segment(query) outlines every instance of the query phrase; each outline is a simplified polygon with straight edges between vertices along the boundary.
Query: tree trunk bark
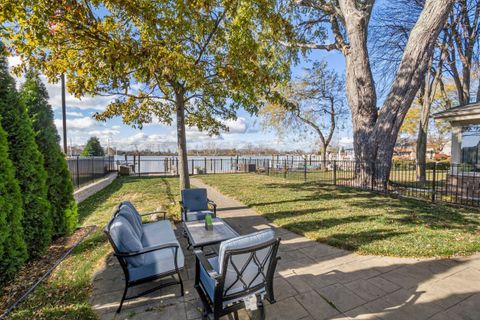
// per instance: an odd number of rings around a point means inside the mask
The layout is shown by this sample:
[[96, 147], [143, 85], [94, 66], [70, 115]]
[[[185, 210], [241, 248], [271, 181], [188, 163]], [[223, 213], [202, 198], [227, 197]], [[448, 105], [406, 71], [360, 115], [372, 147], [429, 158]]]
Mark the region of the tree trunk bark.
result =
[[426, 105], [422, 105], [422, 109], [419, 124], [419, 126], [416, 147], [417, 179], [423, 185], [426, 181], [426, 152], [427, 150], [428, 116], [430, 112], [430, 104]]
[[186, 142], [185, 121], [185, 104], [183, 92], [178, 92], [175, 94], [176, 102], [176, 109], [177, 131], [177, 142], [178, 164], [178, 170], [180, 186], [180, 190], [190, 188], [190, 184], [188, 168], [188, 163]]
[[399, 131], [405, 116], [409, 109], [413, 101], [425, 75], [428, 64], [433, 54], [433, 50], [439, 33], [445, 22], [452, 6], [454, 0], [427, 0], [424, 8], [415, 26], [412, 30], [403, 55], [401, 63], [391, 90], [380, 112], [374, 129], [369, 140], [370, 149], [375, 156], [376, 168], [375, 172], [376, 178], [384, 181], [388, 181], [394, 148]]
[[343, 14], [343, 20], [350, 44], [350, 45], [342, 50], [345, 56], [346, 68], [346, 93], [348, 102], [352, 115], [354, 143], [354, 149], [356, 160], [362, 162], [370, 162], [372, 154], [367, 142], [377, 119], [377, 110], [376, 105], [377, 101], [375, 88], [369, 60], [369, 55], [367, 45], [369, 12], [364, 12], [356, 8], [354, 1], [346, 0], [339, 1], [340, 8]]
[[324, 143], [322, 142], [320, 143], [321, 147], [321, 167], [321, 171], [326, 171], [327, 169], [327, 145]]

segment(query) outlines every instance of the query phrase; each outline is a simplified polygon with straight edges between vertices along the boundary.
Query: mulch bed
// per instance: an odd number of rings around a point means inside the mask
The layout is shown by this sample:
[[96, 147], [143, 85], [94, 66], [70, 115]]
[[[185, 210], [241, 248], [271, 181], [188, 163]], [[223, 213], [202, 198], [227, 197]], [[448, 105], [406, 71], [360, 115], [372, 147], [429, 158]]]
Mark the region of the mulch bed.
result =
[[59, 238], [53, 241], [47, 251], [43, 256], [28, 262], [18, 271], [14, 279], [9, 282], [2, 288], [0, 288], [0, 315], [4, 313], [7, 309], [25, 294], [45, 273], [49, 271], [62, 256], [80, 240], [91, 232], [96, 227], [92, 226], [77, 229], [71, 236]]

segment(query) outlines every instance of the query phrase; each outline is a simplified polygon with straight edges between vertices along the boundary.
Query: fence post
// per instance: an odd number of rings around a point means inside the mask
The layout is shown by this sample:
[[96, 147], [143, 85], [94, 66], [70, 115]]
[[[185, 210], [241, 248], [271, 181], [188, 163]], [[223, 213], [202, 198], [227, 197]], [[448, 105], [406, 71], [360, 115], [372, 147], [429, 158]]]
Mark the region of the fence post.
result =
[[140, 178], [141, 174], [141, 157], [139, 153], [138, 155], [138, 175]]
[[179, 157], [175, 158], [176, 172], [176, 176], [179, 176], [179, 169], [178, 158]]
[[271, 175], [270, 174], [270, 159], [267, 159], [267, 168], [266, 173], [267, 171], [267, 176]]
[[91, 170], [92, 181], [96, 180], [95, 179], [95, 172], [94, 161], [94, 157], [91, 157], [91, 166], [92, 172]]
[[284, 159], [284, 166], [283, 170], [284, 174], [284, 179], [286, 179], [287, 175], [287, 159]]
[[77, 187], [80, 187], [80, 179], [79, 162], [79, 156], [77, 156], [76, 167], [76, 175], [77, 173], [76, 177]]
[[432, 182], [432, 196], [431, 201], [434, 202], [435, 202], [436, 194], [436, 162], [434, 162], [433, 165], [433, 170], [432, 175], [433, 173]]
[[194, 175], [194, 159], [191, 160], [192, 171], [192, 175]]
[[337, 165], [336, 160], [333, 160], [333, 185], [336, 185], [337, 183]]
[[207, 159], [205, 156], [204, 160], [205, 174], [207, 174]]
[[304, 161], [304, 180], [306, 183], [307, 179], [307, 159], [305, 156]]
[[371, 188], [372, 192], [374, 190], [375, 176], [375, 165], [373, 162], [371, 168], [372, 168], [371, 179]]

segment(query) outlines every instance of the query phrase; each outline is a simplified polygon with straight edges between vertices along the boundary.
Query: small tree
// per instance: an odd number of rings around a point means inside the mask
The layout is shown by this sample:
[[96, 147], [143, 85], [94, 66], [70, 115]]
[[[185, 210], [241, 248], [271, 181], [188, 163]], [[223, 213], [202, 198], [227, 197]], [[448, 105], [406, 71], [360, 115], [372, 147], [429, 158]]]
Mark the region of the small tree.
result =
[[60, 138], [54, 123], [54, 117], [52, 109], [48, 102], [48, 93], [37, 72], [33, 71], [29, 71], [26, 75], [26, 80], [21, 89], [21, 96], [22, 100], [27, 107], [29, 114], [32, 120], [33, 128], [35, 132], [36, 142], [45, 159], [45, 168], [48, 174], [47, 181], [48, 195], [48, 199], [51, 205], [51, 218], [53, 225], [53, 236], [56, 237], [71, 233], [76, 227], [78, 218], [76, 202], [73, 197], [73, 185], [66, 161], [59, 144]]
[[279, 37], [288, 29], [286, 20], [280, 12], [277, 0], [248, 1], [213, 0], [193, 1], [115, 1], [80, 2], [22, 2], [9, 4], [0, 17], [0, 23], [7, 25], [3, 34], [26, 62], [39, 67], [52, 81], [64, 72], [68, 79], [68, 89], [77, 96], [103, 94], [117, 97], [103, 113], [95, 115], [98, 121], [120, 115], [125, 123], [140, 127], [154, 119], [166, 124], [176, 123], [180, 184], [181, 189], [190, 187], [188, 171], [186, 136], [186, 127], [196, 127], [211, 134], [217, 134], [227, 128], [222, 120], [235, 119], [238, 108], [242, 107], [251, 114], [257, 112], [260, 96], [268, 95], [271, 85], [285, 79], [289, 74], [289, 62], [283, 58], [285, 50], [279, 43]]
[[19, 267], [23, 264], [27, 257], [27, 252], [25, 243], [23, 238], [22, 219], [23, 212], [22, 207], [22, 202], [19, 185], [15, 177], [15, 169], [8, 155], [8, 144], [5, 131], [0, 127], [0, 283], [3, 283], [11, 277]]
[[102, 147], [98, 138], [96, 137], [91, 137], [88, 141], [81, 155], [84, 156], [103, 156], [106, 154], [105, 153]]
[[327, 149], [331, 141], [339, 120], [345, 117], [348, 113], [348, 109], [345, 102], [344, 87], [344, 81], [334, 70], [328, 70], [326, 62], [317, 62], [310, 68], [305, 69], [306, 73], [300, 80], [289, 84], [281, 93], [284, 99], [278, 99], [276, 103], [269, 103], [261, 112], [265, 125], [272, 127], [282, 136], [285, 132], [300, 134], [314, 134], [318, 139], [320, 152], [322, 156], [322, 168], [325, 168], [327, 157]]
[[[24, 236], [30, 256], [37, 256], [43, 253], [50, 243], [52, 226], [50, 216], [50, 205], [47, 199], [47, 187], [46, 183], [47, 175], [44, 166], [44, 159], [37, 146], [31, 121], [21, 101], [15, 88], [15, 83], [8, 71], [8, 66], [5, 54], [0, 56], [0, 114], [2, 115], [1, 124], [6, 132], [9, 145], [9, 156], [16, 169], [16, 177], [20, 185], [24, 211], [23, 222]], [[0, 50], [4, 51], [2, 46]]]
[[[370, 19], [374, 5], [381, 1], [369, 0], [349, 0], [327, 1], [298, 0], [294, 2], [298, 12], [298, 34], [302, 41], [289, 44], [306, 49], [338, 50], [344, 55], [346, 67], [346, 96], [352, 116], [352, 125], [356, 160], [360, 163], [361, 174], [357, 176], [366, 184], [376, 179], [380, 182], [386, 182], [389, 176], [393, 151], [399, 130], [423, 80], [434, 50], [437, 38], [447, 19], [455, 0], [426, 0], [423, 8], [408, 37], [395, 75], [389, 82], [389, 90], [382, 104], [378, 104], [376, 88], [371, 66], [371, 57], [368, 46]], [[333, 43], [324, 43], [329, 37], [325, 35], [332, 35]]]

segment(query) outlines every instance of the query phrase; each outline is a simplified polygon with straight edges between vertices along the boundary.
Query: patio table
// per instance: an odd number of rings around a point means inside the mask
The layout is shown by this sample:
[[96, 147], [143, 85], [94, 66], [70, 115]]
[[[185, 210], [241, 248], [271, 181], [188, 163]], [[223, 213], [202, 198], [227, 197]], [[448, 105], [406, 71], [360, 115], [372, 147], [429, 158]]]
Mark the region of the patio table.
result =
[[232, 228], [221, 218], [212, 218], [213, 226], [212, 230], [205, 229], [205, 224], [204, 220], [191, 221], [183, 223], [191, 246], [194, 248], [203, 248], [203, 247], [217, 244], [221, 242], [238, 236], [239, 234]]

